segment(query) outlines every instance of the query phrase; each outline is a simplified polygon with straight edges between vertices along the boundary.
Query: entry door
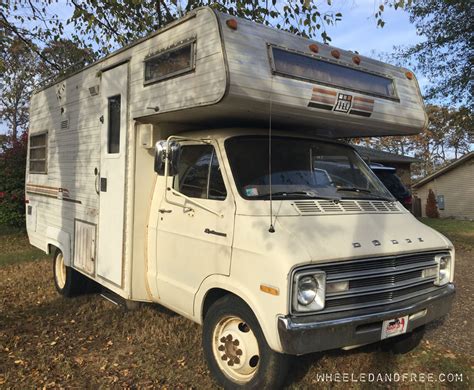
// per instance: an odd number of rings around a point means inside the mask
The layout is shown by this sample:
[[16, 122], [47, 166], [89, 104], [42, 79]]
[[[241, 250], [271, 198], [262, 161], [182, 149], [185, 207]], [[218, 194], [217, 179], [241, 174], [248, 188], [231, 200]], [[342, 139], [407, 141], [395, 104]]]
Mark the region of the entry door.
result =
[[231, 250], [235, 207], [231, 194], [226, 188], [215, 148], [211, 145], [183, 145], [178, 166], [178, 174], [167, 184], [213, 211], [221, 212], [222, 216], [214, 214], [168, 191], [166, 198], [162, 200], [158, 215], [156, 260], [157, 284], [160, 300], [177, 311], [189, 314], [193, 313], [193, 299], [201, 283], [208, 276], [214, 274], [228, 275], [230, 271]]
[[128, 63], [102, 72], [101, 91], [101, 102], [102, 114], [100, 168], [99, 173], [100, 177], [98, 185], [100, 198], [97, 271], [98, 275], [119, 286], [123, 285], [122, 283], [124, 224], [125, 176], [126, 134], [127, 128], [127, 111]]

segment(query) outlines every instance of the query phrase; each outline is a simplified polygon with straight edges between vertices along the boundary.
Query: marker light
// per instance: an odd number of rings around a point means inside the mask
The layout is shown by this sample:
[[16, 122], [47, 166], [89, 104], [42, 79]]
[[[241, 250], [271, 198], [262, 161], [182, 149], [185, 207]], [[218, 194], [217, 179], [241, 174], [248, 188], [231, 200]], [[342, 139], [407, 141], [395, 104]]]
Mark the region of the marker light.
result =
[[352, 59], [353, 62], [357, 65], [359, 65], [361, 61], [361, 58], [358, 56], [354, 56]]
[[233, 30], [237, 30], [237, 23], [236, 19], [228, 19], [227, 21], [226, 19], [226, 24], [229, 28]]
[[406, 74], [404, 75], [408, 78], [406, 79], [412, 80], [414, 78], [414, 74], [412, 72], [408, 71], [404, 73]]
[[340, 57], [340, 52], [338, 50], [334, 49], [331, 52], [331, 54], [334, 58], [339, 59]]
[[313, 43], [314, 44], [311, 44], [310, 43], [309, 48], [312, 52], [317, 53], [319, 52], [319, 48], [318, 45]]

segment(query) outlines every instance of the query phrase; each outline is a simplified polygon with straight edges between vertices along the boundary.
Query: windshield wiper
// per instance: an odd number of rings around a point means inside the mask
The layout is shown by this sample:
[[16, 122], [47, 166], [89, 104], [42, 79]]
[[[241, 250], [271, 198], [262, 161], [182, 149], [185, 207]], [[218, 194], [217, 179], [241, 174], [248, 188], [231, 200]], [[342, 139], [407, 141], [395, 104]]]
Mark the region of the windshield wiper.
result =
[[356, 187], [338, 187], [337, 190], [338, 191], [356, 192], [359, 193], [371, 194], [371, 199], [388, 201], [393, 203], [394, 199], [387, 197], [382, 196], [373, 194], [370, 190], [362, 188]]
[[371, 194], [372, 193], [370, 190], [362, 188], [356, 187], [337, 187], [336, 191], [341, 191], [354, 192]]
[[[338, 202], [341, 198], [337, 196], [326, 196], [317, 194], [313, 192], [307, 191], [278, 191], [280, 192], [275, 192], [271, 193], [272, 197], [279, 196], [293, 196], [291, 195], [303, 196], [311, 198], [330, 200], [338, 200]], [[256, 197], [257, 198], [263, 198], [268, 197], [271, 195], [269, 194], [263, 194], [261, 195]]]

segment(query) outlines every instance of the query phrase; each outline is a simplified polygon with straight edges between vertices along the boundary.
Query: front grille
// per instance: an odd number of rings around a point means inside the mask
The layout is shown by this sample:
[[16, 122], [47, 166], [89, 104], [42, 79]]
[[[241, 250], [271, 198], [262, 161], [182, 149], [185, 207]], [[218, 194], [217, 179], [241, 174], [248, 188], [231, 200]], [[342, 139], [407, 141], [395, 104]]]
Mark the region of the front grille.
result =
[[325, 308], [317, 313], [322, 314], [347, 310], [353, 310], [396, 303], [436, 290], [438, 287], [434, 285], [435, 276], [423, 277], [423, 270], [438, 266], [434, 256], [447, 252], [430, 252], [380, 258], [362, 259], [306, 267], [303, 269], [313, 268], [325, 271], [327, 284], [334, 282], [348, 282], [349, 287], [347, 291], [326, 293]]

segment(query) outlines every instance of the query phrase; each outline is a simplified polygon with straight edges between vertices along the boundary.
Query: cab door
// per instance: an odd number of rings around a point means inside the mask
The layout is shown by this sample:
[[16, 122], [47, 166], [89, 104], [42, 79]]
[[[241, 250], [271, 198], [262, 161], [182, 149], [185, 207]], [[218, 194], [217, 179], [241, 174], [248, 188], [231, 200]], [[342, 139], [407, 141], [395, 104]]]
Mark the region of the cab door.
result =
[[225, 180], [225, 174], [221, 170], [222, 164], [214, 146], [209, 144], [182, 145], [176, 176], [169, 178], [168, 186], [172, 186], [176, 190], [207, 208], [207, 210], [195, 203], [168, 191], [161, 201], [157, 226], [156, 251], [156, 263], [157, 284], [160, 301], [179, 312], [192, 315], [194, 296], [203, 280], [210, 275], [216, 274], [229, 275], [230, 271], [231, 251], [235, 210], [235, 204]]

